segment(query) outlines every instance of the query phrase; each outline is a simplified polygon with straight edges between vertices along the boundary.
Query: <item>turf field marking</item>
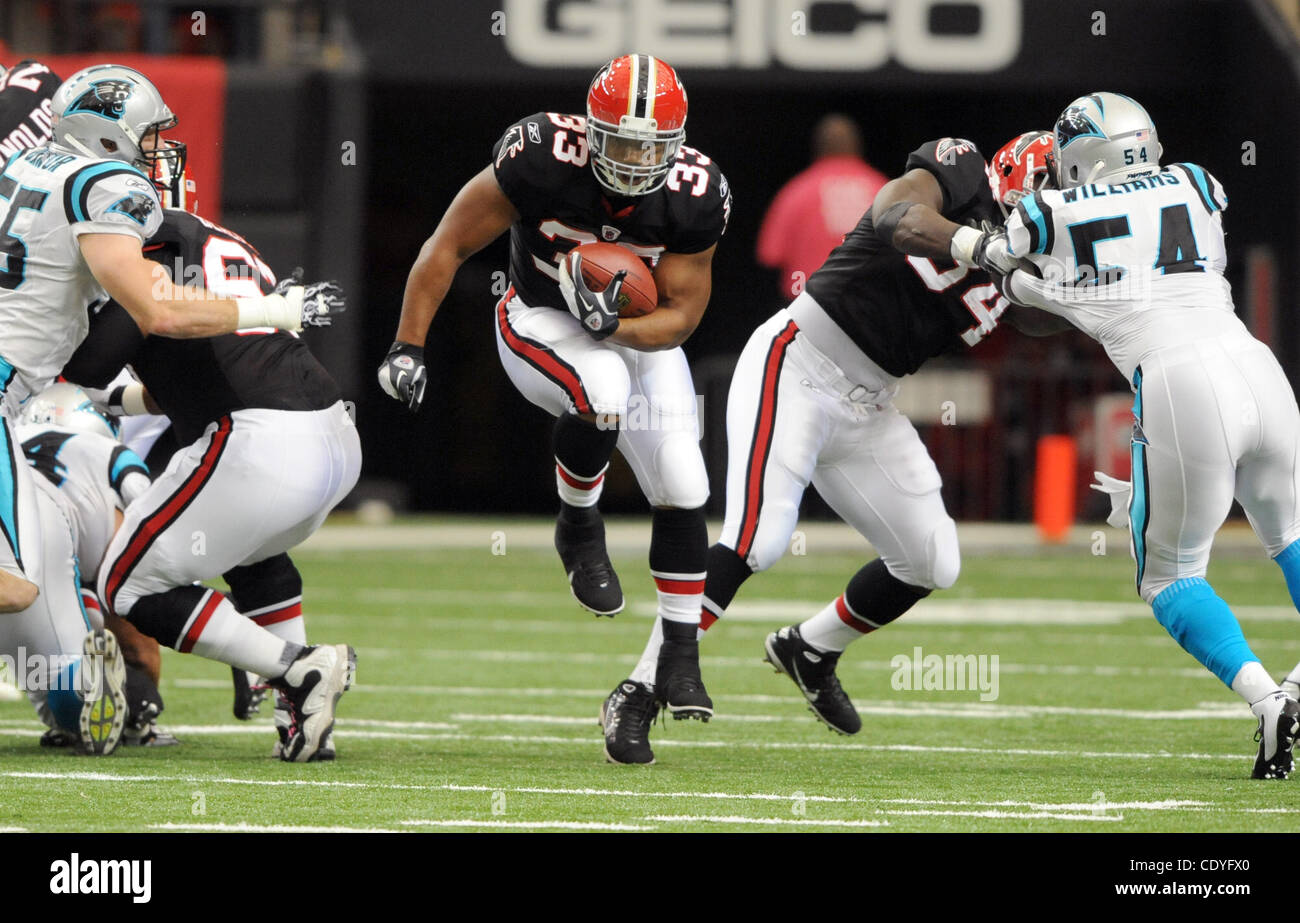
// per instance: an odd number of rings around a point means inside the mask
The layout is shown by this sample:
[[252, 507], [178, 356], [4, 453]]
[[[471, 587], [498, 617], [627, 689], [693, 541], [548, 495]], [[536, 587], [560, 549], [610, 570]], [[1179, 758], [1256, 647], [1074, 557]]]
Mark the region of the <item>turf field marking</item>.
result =
[[1007, 800], [991, 801], [967, 800], [938, 800], [907, 798], [881, 798], [879, 802], [885, 804], [922, 805], [966, 807], [1023, 807], [1053, 811], [1088, 811], [1097, 812], [1102, 810], [1119, 809], [1158, 811], [1211, 808], [1216, 809], [1221, 806], [1214, 802], [1181, 800], [1113, 802], [1109, 801], [1100, 802], [1055, 803]]
[[891, 826], [886, 820], [835, 820], [771, 818], [761, 818], [737, 816], [689, 815], [649, 815], [644, 819], [668, 823], [704, 823], [771, 826], [802, 826], [862, 828]]
[[605, 831], [646, 831], [655, 830], [653, 826], [620, 823], [555, 820], [525, 821], [504, 821], [461, 819], [411, 819], [398, 822], [404, 826], [416, 826], [524, 829], [600, 830]]
[[[523, 794], [549, 794], [597, 797], [611, 797], [682, 798], [695, 798], [707, 800], [747, 800], [789, 802], [794, 796], [790, 794], [707, 792], [666, 792], [581, 788], [510, 787], [448, 783], [434, 788], [450, 791], [477, 792], [505, 791]], [[802, 801], [822, 803], [874, 803], [873, 799], [862, 799], [847, 797], [805, 795], [800, 796]]]
[[1066, 821], [1119, 822], [1124, 820], [1123, 815], [1072, 813], [1044, 811], [1024, 812], [1014, 812], [991, 809], [987, 810], [933, 810], [918, 809], [914, 810], [888, 810], [880, 812], [890, 816], [945, 816], [996, 819], [1045, 819]]
[[[498, 722], [507, 723], [528, 723], [548, 725], [581, 726], [601, 726], [594, 713], [588, 716], [570, 716], [519, 714], [467, 714], [455, 713], [450, 716], [453, 721], [484, 723]], [[726, 723], [774, 723], [790, 721], [807, 721], [807, 716], [755, 715], [722, 715], [719, 719]], [[720, 716], [715, 716], [713, 720], [718, 720]]]
[[249, 824], [245, 822], [235, 823], [168, 823], [146, 825], [149, 829], [203, 832], [268, 832], [291, 833], [399, 833], [403, 831], [391, 829], [338, 826], [274, 825]]

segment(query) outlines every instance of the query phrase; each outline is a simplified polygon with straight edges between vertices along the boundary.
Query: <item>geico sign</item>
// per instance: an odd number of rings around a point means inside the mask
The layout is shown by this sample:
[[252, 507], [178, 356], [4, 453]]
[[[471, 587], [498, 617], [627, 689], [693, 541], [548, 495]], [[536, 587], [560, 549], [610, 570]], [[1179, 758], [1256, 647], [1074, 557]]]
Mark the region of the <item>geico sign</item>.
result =
[[[510, 54], [521, 63], [539, 67], [594, 66], [633, 50], [660, 55], [675, 66], [763, 68], [775, 63], [797, 70], [874, 70], [893, 60], [910, 70], [936, 72], [981, 72], [999, 70], [1014, 61], [1021, 43], [1021, 0], [680, 0], [555, 0], [505, 0], [505, 41]], [[930, 27], [931, 11], [937, 7], [978, 8], [978, 30], [969, 34], [934, 34]], [[814, 32], [812, 7], [846, 7], [860, 18], [851, 32]], [[554, 20], [548, 24], [547, 7], [553, 8]]]

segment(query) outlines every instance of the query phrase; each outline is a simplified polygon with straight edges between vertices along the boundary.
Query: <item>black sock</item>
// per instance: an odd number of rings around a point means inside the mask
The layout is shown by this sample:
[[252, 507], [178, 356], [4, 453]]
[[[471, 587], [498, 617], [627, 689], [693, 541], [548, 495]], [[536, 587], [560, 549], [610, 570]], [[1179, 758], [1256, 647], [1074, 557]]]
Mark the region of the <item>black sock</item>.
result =
[[286, 552], [250, 565], [234, 567], [223, 575], [230, 589], [228, 597], [237, 610], [242, 613], [262, 609], [292, 600], [302, 596], [303, 586], [301, 575]]
[[707, 538], [707, 526], [703, 507], [689, 510], [677, 509], [654, 509], [652, 517], [652, 530], [649, 553], [649, 565], [652, 572], [674, 575], [680, 578], [704, 573], [707, 566], [708, 547]]
[[707, 558], [707, 575], [704, 597], [701, 627], [705, 630], [725, 612], [740, 587], [753, 573], [745, 561], [732, 549], [718, 542], [709, 548]]
[[877, 627], [885, 625], [901, 616], [919, 600], [929, 595], [932, 590], [903, 582], [890, 574], [883, 560], [878, 558], [863, 567], [851, 578], [844, 593], [845, 602], [852, 611]]
[[697, 638], [697, 626], [688, 623], [671, 621], [666, 619], [661, 619], [663, 636], [666, 641], [685, 642], [695, 642]]
[[[574, 414], [564, 413], [558, 417], [553, 430], [553, 450], [558, 466], [576, 479], [589, 480], [597, 479], [607, 466], [617, 443], [618, 431], [617, 427], [603, 428]], [[573, 523], [587, 522], [599, 516], [595, 506], [581, 507], [565, 502], [561, 499], [561, 517]]]
[[163, 593], [144, 596], [136, 602], [126, 617], [140, 632], [155, 639], [162, 645], [177, 649], [181, 639], [181, 634], [190, 616], [209, 591], [207, 587], [193, 585], [174, 588]]

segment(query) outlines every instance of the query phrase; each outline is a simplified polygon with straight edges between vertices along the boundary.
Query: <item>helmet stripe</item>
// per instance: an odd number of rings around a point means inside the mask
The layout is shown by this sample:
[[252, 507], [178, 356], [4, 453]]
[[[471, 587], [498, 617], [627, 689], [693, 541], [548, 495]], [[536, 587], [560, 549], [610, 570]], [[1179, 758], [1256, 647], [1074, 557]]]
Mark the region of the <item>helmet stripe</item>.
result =
[[645, 118], [650, 119], [654, 117], [654, 108], [656, 95], [657, 61], [654, 56], [647, 56], [648, 67], [647, 78], [645, 113]]
[[640, 54], [634, 54], [629, 57], [631, 57], [631, 65], [632, 69], [629, 81], [629, 94], [627, 116], [636, 116], [636, 104], [638, 96], [638, 85], [641, 78], [640, 65]]

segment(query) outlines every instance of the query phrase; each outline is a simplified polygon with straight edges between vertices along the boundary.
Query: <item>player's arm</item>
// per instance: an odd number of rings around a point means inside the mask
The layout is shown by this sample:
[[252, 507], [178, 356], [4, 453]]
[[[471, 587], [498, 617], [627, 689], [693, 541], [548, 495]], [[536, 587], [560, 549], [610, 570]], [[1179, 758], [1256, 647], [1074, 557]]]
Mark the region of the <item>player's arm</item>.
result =
[[467, 182], [455, 197], [431, 236], [423, 245], [408, 275], [396, 338], [378, 373], [380, 385], [389, 396], [401, 401], [413, 412], [418, 410], [423, 397], [426, 375], [423, 359], [423, 349], [429, 328], [460, 266], [470, 257], [499, 237], [519, 218], [518, 212], [497, 181], [493, 168], [490, 164]]
[[915, 168], [885, 184], [872, 203], [872, 222], [881, 239], [904, 254], [945, 260], [951, 258], [951, 240], [960, 226], [942, 216], [943, 193], [938, 181], [928, 169]]
[[202, 289], [191, 288], [183, 289], [172, 282], [162, 267], [144, 257], [139, 238], [129, 234], [111, 233], [84, 233], [76, 237], [82, 254], [95, 278], [110, 296], [124, 308], [144, 334], [180, 338], [203, 338], [229, 333], [242, 328], [269, 326], [287, 330], [301, 330], [303, 319], [303, 289], [291, 289], [289, 294], [236, 299], [218, 297]]
[[696, 329], [707, 307], [711, 293], [711, 267], [716, 244], [703, 251], [689, 254], [664, 253], [653, 272], [658, 293], [658, 306], [655, 311], [642, 317], [622, 319], [609, 340], [618, 344], [645, 351], [666, 350], [680, 346]]

